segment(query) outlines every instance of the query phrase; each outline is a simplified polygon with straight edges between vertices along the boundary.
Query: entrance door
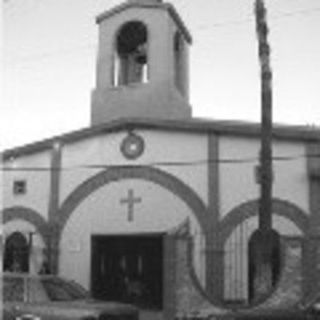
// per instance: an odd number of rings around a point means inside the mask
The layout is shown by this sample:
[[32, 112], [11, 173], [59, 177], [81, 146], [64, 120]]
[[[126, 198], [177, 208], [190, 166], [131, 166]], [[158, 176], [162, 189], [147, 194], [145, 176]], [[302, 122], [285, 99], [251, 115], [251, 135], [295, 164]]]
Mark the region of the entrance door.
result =
[[92, 236], [92, 250], [91, 283], [93, 296], [99, 299], [125, 302], [134, 304], [142, 308], [151, 309], [161, 309], [163, 301], [163, 237], [160, 235], [145, 235], [141, 236]]

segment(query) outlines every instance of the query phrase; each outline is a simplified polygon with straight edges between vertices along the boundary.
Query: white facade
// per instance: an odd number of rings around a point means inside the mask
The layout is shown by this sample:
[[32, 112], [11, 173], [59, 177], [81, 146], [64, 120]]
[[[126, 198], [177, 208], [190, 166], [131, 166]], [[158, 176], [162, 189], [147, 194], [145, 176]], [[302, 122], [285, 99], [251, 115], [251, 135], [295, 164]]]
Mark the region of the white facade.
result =
[[[122, 296], [101, 296], [104, 286], [124, 271], [138, 274], [143, 285], [150, 289], [142, 298], [157, 297], [148, 305], [164, 310], [171, 295], [173, 279], [180, 272], [173, 269], [182, 262], [176, 260], [172, 235], [179, 237], [187, 235], [190, 243], [188, 254], [184, 259], [193, 282], [192, 287], [181, 293], [188, 295], [197, 290], [218, 303], [249, 303], [251, 281], [248, 242], [258, 225], [260, 188], [256, 169], [259, 164], [260, 128], [258, 124], [192, 120], [188, 97], [188, 46], [192, 39], [173, 6], [157, 1], [136, 0], [128, 2], [98, 17], [99, 28], [99, 50], [97, 66], [97, 81], [92, 97], [92, 127], [4, 152], [2, 161], [3, 181], [4, 268], [10, 270], [17, 261], [24, 271], [39, 272], [44, 261], [48, 263], [51, 271], [75, 280], [101, 298], [122, 299]], [[283, 237], [290, 237], [303, 242], [320, 236], [320, 160], [320, 133], [318, 129], [287, 127], [275, 127], [273, 142], [273, 228]], [[150, 63], [148, 80], [116, 85], [112, 82], [115, 70], [114, 57], [120, 30], [129, 24], [136, 26], [144, 25], [148, 32], [147, 54], [131, 65]], [[316, 281], [305, 270], [316, 270], [317, 256], [312, 257], [312, 249], [303, 252], [311, 261], [307, 267], [301, 267], [306, 287], [311, 288]], [[277, 277], [287, 276], [281, 270], [277, 270]], [[16, 255], [21, 246], [26, 254]], [[128, 51], [129, 58], [135, 57], [133, 51]], [[134, 43], [134, 49], [140, 49], [140, 43]], [[181, 43], [174, 42], [178, 33]]]

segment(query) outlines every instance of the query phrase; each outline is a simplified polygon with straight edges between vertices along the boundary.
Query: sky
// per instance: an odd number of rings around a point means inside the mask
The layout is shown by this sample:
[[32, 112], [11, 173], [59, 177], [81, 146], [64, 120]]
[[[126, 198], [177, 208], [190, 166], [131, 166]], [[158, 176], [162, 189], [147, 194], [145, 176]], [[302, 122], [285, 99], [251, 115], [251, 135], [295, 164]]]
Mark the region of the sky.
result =
[[[90, 107], [91, 93], [95, 85], [96, 60], [98, 37], [98, 30], [95, 20], [95, 16], [123, 2], [118, 0], [1, 0], [2, 19], [1, 67], [2, 81], [0, 117], [0, 150], [30, 143], [90, 126]], [[239, 120], [259, 122], [261, 110], [260, 99], [260, 75], [253, 9], [254, 0], [171, 0], [192, 34], [194, 40], [190, 50], [190, 100], [194, 117], [219, 120]], [[275, 123], [299, 125], [320, 125], [320, 0], [265, 0], [269, 28], [270, 32], [268, 37], [271, 48], [271, 64], [273, 75], [273, 118]]]

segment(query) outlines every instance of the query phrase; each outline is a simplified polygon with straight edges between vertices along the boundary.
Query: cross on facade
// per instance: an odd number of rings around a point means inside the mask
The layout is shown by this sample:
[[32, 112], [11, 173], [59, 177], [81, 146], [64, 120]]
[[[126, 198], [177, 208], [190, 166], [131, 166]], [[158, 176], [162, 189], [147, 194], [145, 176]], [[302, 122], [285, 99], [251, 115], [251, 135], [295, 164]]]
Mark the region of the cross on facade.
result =
[[141, 203], [142, 199], [140, 198], [134, 197], [134, 193], [133, 189], [129, 189], [128, 192], [128, 196], [125, 198], [120, 199], [120, 204], [124, 204], [128, 206], [128, 220], [129, 222], [133, 221], [134, 217], [134, 205], [140, 203]]

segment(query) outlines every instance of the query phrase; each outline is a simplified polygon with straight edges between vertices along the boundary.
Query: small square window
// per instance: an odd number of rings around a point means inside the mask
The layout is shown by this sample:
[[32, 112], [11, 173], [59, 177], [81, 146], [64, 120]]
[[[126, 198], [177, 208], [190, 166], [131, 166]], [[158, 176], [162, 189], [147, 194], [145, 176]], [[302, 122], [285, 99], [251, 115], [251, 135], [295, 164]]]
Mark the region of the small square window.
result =
[[15, 182], [14, 180], [13, 187], [13, 193], [16, 195], [21, 195], [26, 193], [26, 181], [24, 180], [16, 180]]

